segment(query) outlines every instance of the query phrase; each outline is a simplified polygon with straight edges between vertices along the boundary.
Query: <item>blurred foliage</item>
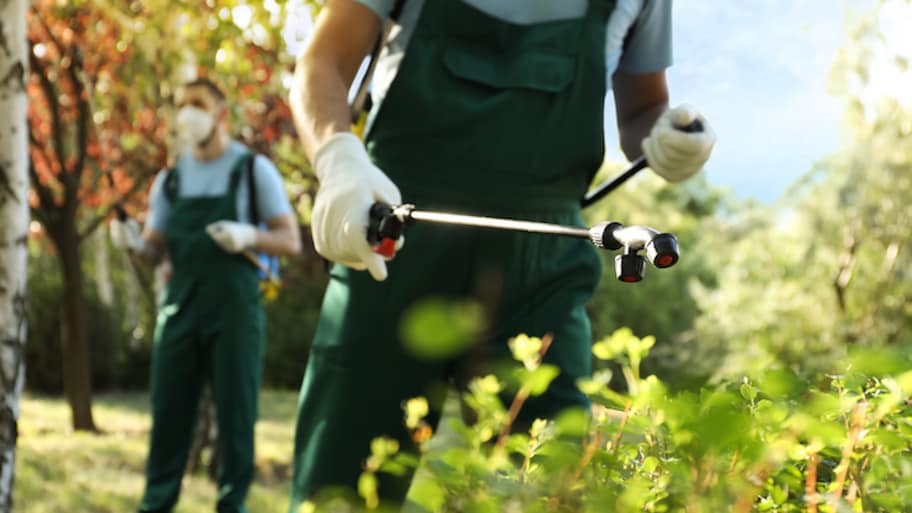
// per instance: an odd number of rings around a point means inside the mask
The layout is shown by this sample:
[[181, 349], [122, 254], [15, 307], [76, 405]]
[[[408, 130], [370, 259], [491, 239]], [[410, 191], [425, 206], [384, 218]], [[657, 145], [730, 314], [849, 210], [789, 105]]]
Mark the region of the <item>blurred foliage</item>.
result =
[[827, 367], [854, 345], [881, 347], [907, 342], [912, 324], [912, 281], [909, 274], [912, 257], [912, 148], [907, 144], [912, 131], [912, 98], [906, 89], [895, 96], [882, 92], [882, 80], [899, 80], [912, 85], [912, 73], [899, 57], [912, 49], [894, 45], [879, 32], [885, 6], [899, 2], [885, 2], [871, 13], [854, 21], [851, 38], [833, 70], [835, 90], [847, 100], [846, 141], [841, 150], [820, 160], [813, 170], [800, 179], [776, 206], [740, 210], [734, 215], [718, 218], [704, 233], [699, 245], [716, 272], [716, 284], [693, 282], [691, 290], [700, 310], [694, 339], [686, 345], [687, 367], [718, 378], [738, 374], [759, 366], [780, 366], [811, 371]]
[[[420, 448], [420, 456], [404, 450], [397, 441], [382, 437], [374, 439], [357, 489], [361, 502], [334, 496], [304, 505], [299, 511], [396, 511], [382, 503], [382, 476], [422, 468], [410, 492], [410, 501], [422, 511], [447, 512], [707, 512], [711, 511], [792, 513], [855, 511], [893, 513], [912, 509], [912, 468], [908, 463], [908, 449], [912, 443], [912, 347], [905, 345], [885, 359], [878, 351], [859, 350], [839, 360], [821, 374], [803, 377], [788, 371], [758, 368], [750, 375], [691, 391], [675, 391], [653, 375], [644, 377], [639, 365], [654, 342], [624, 329], [597, 343], [593, 352], [603, 365], [609, 360], [621, 367], [629, 393], [617, 393], [598, 378], [579, 383], [596, 405], [593, 415], [571, 410], [552, 420], [537, 420], [528, 431], [510, 432], [513, 409], [522, 406], [523, 392], [535, 389], [531, 372], [506, 416], [498, 396], [501, 380], [493, 375], [477, 378], [463, 396], [478, 421], [468, 424], [452, 415], [441, 429], [450, 439], [444, 445], [428, 435], [427, 402], [419, 397], [403, 402], [404, 421]], [[518, 348], [548, 346], [544, 340], [521, 336], [525, 343], [513, 345], [515, 358], [528, 368], [528, 353]]]
[[[152, 298], [141, 291], [126, 257], [111, 248], [101, 249], [95, 244], [88, 248], [83, 270], [91, 276], [97, 272], [96, 252], [104, 250], [108, 263], [113, 296], [109, 302], [104, 301], [98, 286], [86, 287], [85, 299], [93, 386], [97, 391], [146, 389], [149, 381], [149, 368], [155, 319], [155, 306]], [[327, 276], [322, 267], [313, 265], [314, 256], [309, 254], [295, 259], [288, 259], [282, 271], [282, 286], [276, 299], [264, 301], [267, 322], [264, 362], [263, 386], [273, 388], [298, 388], [306, 365], [309, 344], [315, 329]], [[62, 392], [60, 339], [61, 335], [61, 280], [53, 252], [46, 240], [37, 240], [30, 243], [29, 281], [30, 295], [28, 315], [29, 323], [29, 342], [25, 348], [27, 388], [32, 391], [57, 394]]]

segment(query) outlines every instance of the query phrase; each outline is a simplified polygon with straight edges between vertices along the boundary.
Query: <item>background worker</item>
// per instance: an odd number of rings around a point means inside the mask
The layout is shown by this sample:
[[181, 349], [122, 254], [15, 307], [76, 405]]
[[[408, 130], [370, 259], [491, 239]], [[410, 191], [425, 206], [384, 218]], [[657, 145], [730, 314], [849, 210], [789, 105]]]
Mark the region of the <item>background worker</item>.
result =
[[[413, 203], [422, 208], [582, 226], [579, 202], [604, 159], [603, 104], [611, 83], [622, 147], [629, 159], [644, 153], [655, 172], [670, 181], [680, 181], [701, 170], [716, 139], [707, 121], [688, 106], [669, 110], [665, 70], [671, 63], [671, 2], [667, 0], [446, 0], [406, 0], [382, 53], [373, 82], [374, 106], [367, 125], [366, 146], [350, 132], [348, 90], [363, 60], [375, 44], [386, 16], [401, 3], [393, 0], [330, 0], [321, 12], [308, 48], [298, 63], [291, 101], [300, 139], [321, 184], [314, 203], [312, 230], [316, 251], [335, 262], [303, 383], [298, 415], [291, 508], [326, 487], [355, 485], [372, 438], [383, 435], [397, 438], [405, 449], [411, 444], [402, 422], [400, 405], [406, 398], [427, 395], [431, 384], [456, 378], [478, 366], [464, 357], [442, 362], [419, 361], [403, 349], [398, 329], [404, 310], [427, 297], [467, 298], [488, 297], [493, 282], [500, 289], [490, 311], [489, 338], [470, 353], [494, 360], [510, 356], [506, 341], [521, 332], [536, 336], [553, 333], [555, 342], [544, 358], [562, 371], [545, 394], [525, 403], [519, 421], [552, 416], [567, 407], [589, 407], [588, 400], [574, 383], [591, 372], [591, 335], [585, 307], [601, 276], [601, 263], [591, 244], [583, 240], [422, 224], [411, 226], [399, 254], [389, 262], [372, 251], [365, 238], [371, 203]], [[399, 482], [381, 484], [380, 491], [388, 500], [402, 501], [410, 476]], [[702, 120], [704, 132], [688, 133], [675, 129]]]
[[[243, 512], [245, 498], [253, 477], [254, 434], [263, 356], [264, 328], [257, 269], [241, 252], [261, 252], [276, 256], [294, 255], [300, 251], [300, 235], [277, 168], [265, 156], [255, 154], [229, 136], [227, 100], [222, 90], [210, 80], [200, 78], [182, 87], [176, 94], [178, 136], [186, 149], [178, 158], [175, 169], [162, 171], [153, 183], [147, 224], [141, 233], [136, 221], [112, 222], [112, 239], [147, 262], [157, 264], [167, 257], [172, 268], [158, 312], [151, 369], [152, 428], [146, 474], [146, 486], [139, 512], [168, 512], [175, 506], [192, 439], [202, 385], [209, 381], [215, 402], [219, 455], [217, 512]], [[263, 222], [257, 226], [250, 222], [256, 218]]]

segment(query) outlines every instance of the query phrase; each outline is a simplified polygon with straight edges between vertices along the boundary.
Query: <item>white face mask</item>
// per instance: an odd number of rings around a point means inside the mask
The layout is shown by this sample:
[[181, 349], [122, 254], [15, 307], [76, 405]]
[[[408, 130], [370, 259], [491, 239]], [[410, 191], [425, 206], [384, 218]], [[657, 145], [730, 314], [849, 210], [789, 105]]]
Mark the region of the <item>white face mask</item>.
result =
[[215, 127], [215, 120], [213, 115], [204, 110], [191, 106], [185, 106], [178, 111], [177, 120], [177, 127], [178, 137], [184, 142], [194, 145], [198, 145], [206, 141], [213, 134]]

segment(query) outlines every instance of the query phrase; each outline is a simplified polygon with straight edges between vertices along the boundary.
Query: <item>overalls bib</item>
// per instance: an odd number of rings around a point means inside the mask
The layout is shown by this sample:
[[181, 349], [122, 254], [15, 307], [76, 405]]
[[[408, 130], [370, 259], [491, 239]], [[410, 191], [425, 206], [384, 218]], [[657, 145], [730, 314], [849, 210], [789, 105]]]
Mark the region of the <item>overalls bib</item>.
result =
[[[561, 374], [543, 396], [529, 400], [522, 409], [520, 423], [554, 415], [565, 407], [590, 405], [574, 382], [591, 372], [591, 329], [584, 306], [601, 276], [600, 258], [586, 240], [420, 223], [408, 227], [404, 249], [389, 264], [389, 279], [375, 283], [368, 274], [336, 265], [332, 271], [301, 391], [296, 432], [291, 509], [326, 486], [355, 486], [372, 438], [382, 435], [397, 438], [407, 451], [412, 445], [403, 424], [401, 405], [406, 398], [428, 395], [432, 386], [473, 372], [479, 353], [487, 360], [510, 359], [506, 340], [522, 332], [535, 336], [554, 333], [554, 341], [544, 361], [560, 366]], [[399, 186], [404, 200], [423, 209], [445, 209], [453, 212], [502, 216], [582, 226], [578, 203], [603, 159], [603, 109], [605, 93], [605, 30], [613, 1], [592, 0], [584, 18], [525, 25], [500, 21], [458, 0], [426, 0], [403, 61], [366, 139], [374, 162]], [[399, 327], [403, 312], [418, 301], [434, 296], [454, 299], [477, 298], [484, 304], [491, 319], [490, 338], [459, 358], [442, 363], [415, 359], [402, 346]], [[380, 492], [387, 500], [402, 501], [411, 475], [396, 482], [380, 482]], [[439, 403], [431, 395], [432, 411], [439, 411]]]
[[[237, 188], [246, 159], [242, 157], [232, 170], [227, 193], [216, 197], [178, 197], [176, 184], [169, 184], [171, 209], [166, 230], [166, 239], [174, 273], [165, 290], [157, 321], [151, 369], [151, 394], [153, 423], [147, 467], [147, 485], [140, 512], [170, 512], [177, 501], [182, 477], [194, 431], [201, 388], [206, 379], [211, 383], [217, 414], [219, 455], [217, 512], [246, 512], [243, 503], [253, 477], [254, 426], [257, 416], [257, 401], [262, 369], [264, 325], [259, 289], [259, 280], [254, 268], [239, 255], [227, 253], [217, 245], [205, 231], [207, 225], [218, 220], [238, 220], [236, 209]], [[175, 169], [170, 179], [179, 179], [179, 171]]]

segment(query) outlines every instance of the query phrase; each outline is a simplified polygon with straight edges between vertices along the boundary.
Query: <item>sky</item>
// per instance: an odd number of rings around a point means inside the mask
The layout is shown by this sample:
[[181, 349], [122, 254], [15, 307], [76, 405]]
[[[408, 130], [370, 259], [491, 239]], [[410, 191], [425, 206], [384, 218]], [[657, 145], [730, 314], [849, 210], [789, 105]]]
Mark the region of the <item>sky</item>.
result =
[[[764, 203], [773, 202], [798, 177], [810, 170], [814, 162], [839, 148], [844, 102], [828, 93], [828, 76], [838, 50], [848, 40], [847, 15], [871, 5], [870, 0], [753, 0], [738, 2], [711, 0], [679, 0], [673, 3], [675, 64], [667, 72], [672, 106], [687, 102], [704, 114], [717, 134], [717, 144], [705, 171], [710, 183], [733, 190], [738, 197], [755, 199]], [[625, 161], [617, 149], [614, 119], [609, 117], [607, 131], [610, 160]]]

